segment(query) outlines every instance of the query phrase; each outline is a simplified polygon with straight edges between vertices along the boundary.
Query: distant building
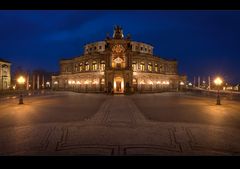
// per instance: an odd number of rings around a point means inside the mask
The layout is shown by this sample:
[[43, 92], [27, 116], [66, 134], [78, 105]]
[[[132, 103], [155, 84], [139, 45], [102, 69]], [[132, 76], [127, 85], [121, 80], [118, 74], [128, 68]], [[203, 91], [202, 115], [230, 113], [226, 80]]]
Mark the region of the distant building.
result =
[[54, 89], [71, 90], [82, 92], [110, 92], [117, 93], [140, 92], [158, 92], [164, 90], [177, 90], [181, 84], [186, 84], [186, 76], [181, 76], [178, 74], [177, 61], [173, 60], [164, 59], [153, 54], [153, 46], [145, 43], [133, 41], [131, 40], [130, 35], [124, 37], [122, 28], [117, 25], [114, 29], [113, 37], [106, 36], [106, 40], [84, 45], [84, 54], [71, 59], [65, 59], [60, 61], [60, 74], [56, 76], [52, 76], [52, 81]]
[[10, 66], [11, 68], [11, 64], [10, 62], [0, 58], [0, 79], [1, 77], [0, 84], [0, 90], [5, 90], [9, 88], [11, 84], [11, 71]]

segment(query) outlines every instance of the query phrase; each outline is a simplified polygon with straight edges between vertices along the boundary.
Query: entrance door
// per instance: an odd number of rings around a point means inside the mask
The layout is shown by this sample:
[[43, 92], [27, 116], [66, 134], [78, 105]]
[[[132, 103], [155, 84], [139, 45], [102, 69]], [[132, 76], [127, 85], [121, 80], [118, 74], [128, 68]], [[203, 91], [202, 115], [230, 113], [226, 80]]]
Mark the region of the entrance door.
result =
[[124, 91], [124, 87], [123, 78], [121, 77], [115, 77], [114, 80], [114, 93], [123, 93]]
[[116, 81], [116, 90], [117, 92], [121, 92], [121, 81]]

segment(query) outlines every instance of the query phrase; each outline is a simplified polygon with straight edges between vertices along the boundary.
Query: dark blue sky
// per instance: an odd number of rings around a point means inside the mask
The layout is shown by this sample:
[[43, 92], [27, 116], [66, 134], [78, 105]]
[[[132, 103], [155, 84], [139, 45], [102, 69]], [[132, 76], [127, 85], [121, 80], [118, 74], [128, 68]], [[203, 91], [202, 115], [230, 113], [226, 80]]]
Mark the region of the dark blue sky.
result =
[[207, 77], [209, 74], [213, 76], [218, 74], [224, 77], [225, 81], [240, 82], [240, 11], [140, 11], [63, 11], [59, 10], [47, 11], [22, 11], [24, 10], [14, 11], [9, 10], [0, 12], [0, 58], [6, 59], [11, 61], [14, 67], [20, 66], [25, 69], [30, 70], [38, 68], [42, 68], [51, 71], [59, 71], [59, 60], [62, 58], [70, 58], [82, 54], [84, 44], [105, 39], [107, 31], [112, 34], [114, 24], [123, 26], [125, 36], [129, 32], [134, 40], [149, 43], [154, 46], [154, 53], [165, 58], [176, 58], [179, 63], [179, 69], [180, 73], [188, 75], [190, 81], [195, 74]]

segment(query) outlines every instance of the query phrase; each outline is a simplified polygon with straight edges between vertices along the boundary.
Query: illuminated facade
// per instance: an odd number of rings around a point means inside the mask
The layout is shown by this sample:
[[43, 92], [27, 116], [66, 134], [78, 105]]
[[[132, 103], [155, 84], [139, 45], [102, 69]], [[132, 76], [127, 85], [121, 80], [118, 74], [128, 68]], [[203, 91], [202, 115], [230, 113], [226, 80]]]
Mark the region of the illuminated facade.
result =
[[4, 90], [9, 89], [9, 88], [11, 84], [11, 71], [10, 73], [11, 68], [10, 70], [11, 63], [5, 60], [1, 59], [0, 60], [0, 79], [1, 77], [0, 84], [0, 90]]
[[60, 74], [57, 76], [52, 76], [53, 89], [64, 90], [73, 90], [79, 92], [103, 92], [122, 93], [145, 92], [159, 92], [165, 90], [177, 90], [181, 84], [186, 82], [186, 76], [179, 76], [177, 70], [177, 61], [173, 60], [167, 60], [153, 55], [153, 46], [148, 44], [134, 41], [131, 40], [129, 35], [125, 38], [121, 27], [117, 26], [114, 29], [113, 37], [106, 36], [106, 40], [88, 44], [84, 46], [84, 55], [76, 57], [72, 59], [65, 59], [60, 61]]

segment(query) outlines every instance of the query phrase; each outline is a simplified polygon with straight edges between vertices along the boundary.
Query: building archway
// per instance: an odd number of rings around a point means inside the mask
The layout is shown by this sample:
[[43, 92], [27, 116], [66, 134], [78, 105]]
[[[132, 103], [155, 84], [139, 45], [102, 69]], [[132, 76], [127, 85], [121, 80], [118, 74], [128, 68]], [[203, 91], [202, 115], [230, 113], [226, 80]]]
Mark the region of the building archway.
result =
[[118, 77], [114, 77], [114, 93], [124, 93], [124, 81], [123, 77], [117, 76]]

